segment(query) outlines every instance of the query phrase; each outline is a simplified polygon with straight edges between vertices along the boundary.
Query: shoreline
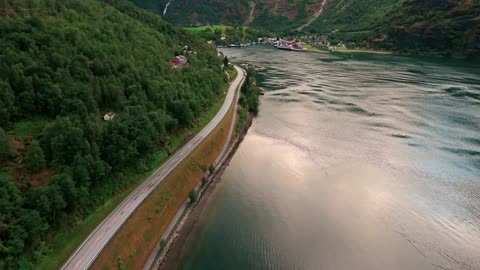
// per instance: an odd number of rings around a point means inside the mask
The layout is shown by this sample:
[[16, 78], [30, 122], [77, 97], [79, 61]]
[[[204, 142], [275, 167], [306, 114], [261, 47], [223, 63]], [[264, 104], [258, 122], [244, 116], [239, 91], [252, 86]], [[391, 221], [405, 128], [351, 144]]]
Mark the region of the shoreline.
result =
[[181, 259], [191, 245], [193, 238], [199, 226], [199, 220], [205, 209], [210, 197], [216, 189], [216, 185], [221, 182], [223, 173], [228, 166], [230, 162], [247, 133], [253, 122], [254, 117], [252, 113], [249, 113], [244, 126], [238, 136], [225, 154], [225, 157], [214, 173], [207, 185], [201, 190], [201, 194], [195, 204], [186, 211], [184, 219], [177, 224], [177, 229], [173, 234], [166, 247], [162, 252], [154, 269], [164, 270], [177, 268]]
[[392, 55], [401, 55], [392, 51], [385, 51], [375, 50], [371, 50], [365, 49], [367, 50], [357, 49], [346, 49], [344, 50], [334, 50], [330, 52], [333, 53], [366, 53], [373, 54]]

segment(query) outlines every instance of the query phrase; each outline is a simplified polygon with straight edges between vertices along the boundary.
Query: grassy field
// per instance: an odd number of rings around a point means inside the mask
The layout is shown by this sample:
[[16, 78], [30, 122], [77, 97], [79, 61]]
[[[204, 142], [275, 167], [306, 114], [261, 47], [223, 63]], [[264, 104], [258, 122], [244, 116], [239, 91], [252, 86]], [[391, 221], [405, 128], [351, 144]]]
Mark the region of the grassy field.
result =
[[162, 235], [190, 192], [197, 184], [221, 151], [226, 140], [234, 111], [234, 106], [231, 106], [230, 110], [221, 122], [207, 138], [184, 160], [179, 164], [149, 196], [121, 228], [108, 244], [93, 264], [91, 269], [117, 269], [120, 265], [124, 269], [141, 269], [152, 251], [160, 240]]
[[48, 122], [48, 118], [42, 118], [38, 117], [29, 120], [25, 120], [17, 122], [16, 122], [14, 127], [15, 137], [16, 137], [20, 139], [27, 139], [32, 136], [36, 134], [40, 134]]
[[[63, 226], [55, 235], [52, 240], [52, 248], [39, 264], [37, 268], [46, 270], [53, 269], [59, 269], [62, 265], [75, 250], [100, 223], [139, 185], [160, 166], [167, 160], [169, 156], [168, 152], [172, 153], [186, 142], [185, 138], [190, 138], [201, 130], [216, 114], [224, 102], [225, 94], [215, 102], [213, 106], [200, 117], [195, 128], [189, 130], [185, 130], [173, 137], [168, 149], [162, 149], [155, 152], [149, 160], [149, 164], [145, 164], [150, 171], [140, 174], [133, 171], [124, 172], [124, 177], [135, 180], [126, 181], [132, 183], [120, 193], [109, 200], [102, 206], [83, 220], [78, 221], [75, 225], [68, 224]], [[27, 136], [25, 130], [30, 130], [32, 124], [28, 122], [18, 125], [18, 132], [22, 135]], [[224, 91], [227, 91], [228, 86], [226, 86]]]
[[315, 52], [319, 52], [320, 51], [319, 49], [312, 46], [308, 44], [307, 44], [304, 46], [307, 51]]
[[392, 54], [392, 52], [387, 51], [383, 51], [373, 50], [366, 48], [354, 48], [350, 49], [343, 47], [338, 47], [338, 48], [333, 51], [333, 52], [340, 53], [363, 53], [382, 54]]
[[[223, 25], [211, 25], [209, 26], [191, 27], [185, 27], [186, 30], [194, 32], [201, 32], [206, 30], [210, 30], [214, 31], [219, 29], [220, 30], [223, 32], [225, 32], [227, 28], [232, 28], [231, 26]], [[242, 29], [245, 30], [249, 27], [243, 26], [242, 25]]]

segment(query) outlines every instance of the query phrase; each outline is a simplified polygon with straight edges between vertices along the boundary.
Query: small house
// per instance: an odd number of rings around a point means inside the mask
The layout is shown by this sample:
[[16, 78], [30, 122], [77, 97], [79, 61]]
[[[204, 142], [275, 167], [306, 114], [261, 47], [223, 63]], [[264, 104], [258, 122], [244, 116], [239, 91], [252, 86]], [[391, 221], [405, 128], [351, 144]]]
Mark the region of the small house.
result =
[[113, 120], [114, 116], [115, 118], [115, 113], [111, 112], [107, 112], [104, 116], [105, 117], [103, 117], [105, 121], [108, 121]]
[[179, 55], [172, 59], [170, 62], [172, 68], [176, 68], [181, 67], [187, 64], [188, 62], [187, 58], [185, 56], [181, 55]]

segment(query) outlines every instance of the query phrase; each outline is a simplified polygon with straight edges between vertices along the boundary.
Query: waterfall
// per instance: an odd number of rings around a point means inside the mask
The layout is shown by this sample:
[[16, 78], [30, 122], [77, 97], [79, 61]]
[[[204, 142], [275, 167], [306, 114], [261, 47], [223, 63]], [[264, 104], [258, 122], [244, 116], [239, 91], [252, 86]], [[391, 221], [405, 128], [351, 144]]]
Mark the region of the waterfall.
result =
[[164, 9], [163, 13], [163, 17], [164, 17], [167, 11], [168, 7], [172, 1], [173, 0], [169, 0]]

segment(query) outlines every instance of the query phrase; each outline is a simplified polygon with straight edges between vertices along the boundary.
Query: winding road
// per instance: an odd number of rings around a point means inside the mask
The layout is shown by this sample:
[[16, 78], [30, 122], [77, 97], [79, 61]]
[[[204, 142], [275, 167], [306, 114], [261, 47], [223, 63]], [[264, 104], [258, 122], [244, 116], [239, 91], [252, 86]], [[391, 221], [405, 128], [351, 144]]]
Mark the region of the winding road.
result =
[[188, 142], [127, 197], [86, 239], [62, 267], [61, 270], [76, 270], [80, 269], [85, 270], [89, 268], [93, 262], [110, 240], [135, 210], [144, 200], [184, 158], [185, 158], [208, 136], [221, 121], [227, 113], [231, 106], [235, 96], [235, 92], [239, 85], [244, 81], [245, 75], [243, 70], [236, 66], [235, 67], [239, 75], [230, 86], [223, 105], [215, 116], [197, 135]]

